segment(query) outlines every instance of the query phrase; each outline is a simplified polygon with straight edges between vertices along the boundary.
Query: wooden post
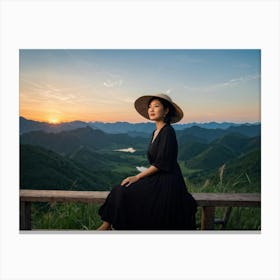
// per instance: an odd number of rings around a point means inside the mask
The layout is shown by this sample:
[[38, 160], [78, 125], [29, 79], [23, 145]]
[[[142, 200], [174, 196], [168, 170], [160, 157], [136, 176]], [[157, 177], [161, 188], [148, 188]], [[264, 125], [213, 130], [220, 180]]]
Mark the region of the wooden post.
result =
[[25, 201], [21, 201], [20, 204], [20, 230], [31, 230], [31, 202]]
[[213, 230], [214, 228], [215, 209], [215, 207], [211, 206], [210, 206], [203, 206], [202, 209], [201, 226], [201, 230]]
[[227, 207], [227, 208], [224, 214], [223, 220], [223, 224], [221, 225], [221, 229], [225, 229], [225, 227], [229, 219], [232, 209], [232, 207]]

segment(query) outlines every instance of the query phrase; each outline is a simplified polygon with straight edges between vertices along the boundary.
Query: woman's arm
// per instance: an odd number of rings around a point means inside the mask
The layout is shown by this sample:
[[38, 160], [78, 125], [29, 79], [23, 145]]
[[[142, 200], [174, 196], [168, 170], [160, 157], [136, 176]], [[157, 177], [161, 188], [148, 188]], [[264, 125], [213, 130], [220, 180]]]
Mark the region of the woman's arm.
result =
[[137, 178], [138, 176], [138, 180], [147, 176], [151, 175], [159, 170], [158, 168], [152, 165], [149, 168], [136, 175]]
[[126, 187], [133, 183], [138, 181], [138, 180], [150, 175], [151, 175], [159, 170], [158, 168], [152, 165], [149, 168], [134, 176], [128, 177], [122, 181], [121, 185]]

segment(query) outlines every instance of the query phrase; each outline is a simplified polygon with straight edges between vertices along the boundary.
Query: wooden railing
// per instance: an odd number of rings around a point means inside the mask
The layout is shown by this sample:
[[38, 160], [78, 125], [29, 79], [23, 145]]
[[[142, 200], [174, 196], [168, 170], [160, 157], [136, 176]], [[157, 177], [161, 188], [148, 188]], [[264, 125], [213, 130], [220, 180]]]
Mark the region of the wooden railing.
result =
[[[224, 228], [229, 218], [232, 207], [261, 207], [261, 195], [258, 193], [191, 193], [197, 202], [198, 206], [202, 208], [202, 212], [200, 230], [213, 230], [215, 224], [220, 224], [222, 229]], [[103, 203], [109, 192], [105, 191], [69, 191], [47, 190], [20, 190], [20, 230], [31, 230], [31, 202], [73, 202], [96, 203]], [[223, 219], [215, 219], [215, 207], [226, 207]]]

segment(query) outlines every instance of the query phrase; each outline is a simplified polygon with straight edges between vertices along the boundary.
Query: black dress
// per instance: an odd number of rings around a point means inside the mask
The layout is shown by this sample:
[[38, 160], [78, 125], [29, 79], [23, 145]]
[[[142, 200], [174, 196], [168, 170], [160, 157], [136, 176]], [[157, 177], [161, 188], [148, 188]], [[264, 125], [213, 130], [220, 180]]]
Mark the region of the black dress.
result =
[[195, 221], [195, 214], [197, 210], [197, 204], [193, 197], [187, 190], [177, 159], [178, 148], [175, 131], [171, 125], [166, 124], [159, 132], [154, 141], [151, 138], [147, 154], [150, 164], [160, 169], [153, 174], [145, 177], [127, 187], [119, 185], [114, 186], [105, 201], [99, 210], [99, 214], [102, 220], [110, 223], [117, 230], [193, 230], [196, 228]]

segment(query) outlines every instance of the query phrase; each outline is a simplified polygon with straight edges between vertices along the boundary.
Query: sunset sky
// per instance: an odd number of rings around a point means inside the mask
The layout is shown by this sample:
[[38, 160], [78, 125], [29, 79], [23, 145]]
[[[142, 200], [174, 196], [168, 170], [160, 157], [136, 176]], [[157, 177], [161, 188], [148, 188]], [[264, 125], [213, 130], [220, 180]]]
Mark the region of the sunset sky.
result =
[[75, 120], [113, 122], [117, 121], [140, 122], [147, 122], [134, 110], [134, 100], [143, 95], [162, 92], [169, 95], [184, 111], [184, 117], [180, 123], [197, 122], [223, 121], [236, 122], [260, 122], [260, 65], [261, 55], [260, 50], [27, 50], [23, 49], [19, 51], [20, 109], [20, 115], [28, 119], [55, 123]]

